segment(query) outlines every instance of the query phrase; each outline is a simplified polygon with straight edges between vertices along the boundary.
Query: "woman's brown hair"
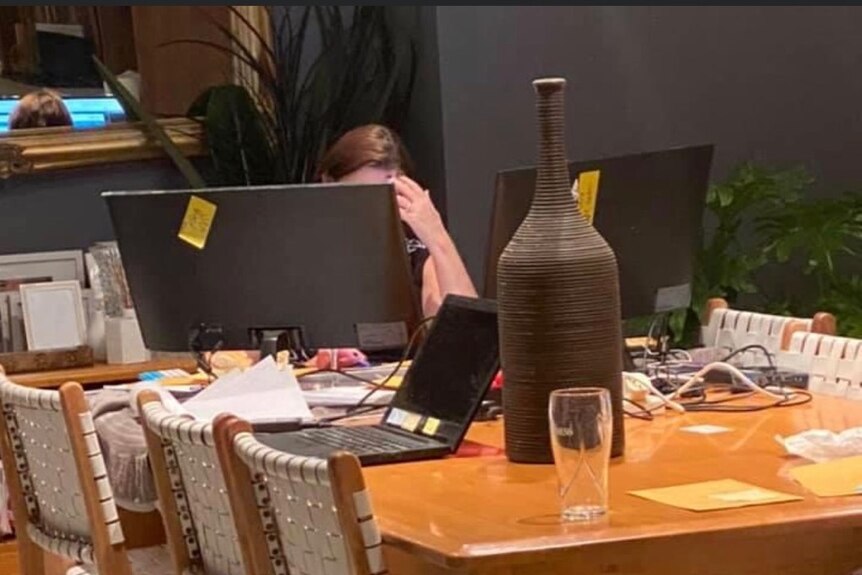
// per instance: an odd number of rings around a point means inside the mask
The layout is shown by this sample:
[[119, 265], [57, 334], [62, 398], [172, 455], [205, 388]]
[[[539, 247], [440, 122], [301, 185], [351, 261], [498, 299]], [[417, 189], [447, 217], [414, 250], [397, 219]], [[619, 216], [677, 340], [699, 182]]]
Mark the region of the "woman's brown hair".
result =
[[412, 164], [406, 149], [397, 134], [385, 126], [374, 124], [369, 124], [352, 129], [341, 136], [328, 150], [319, 164], [317, 174], [318, 180], [327, 177], [336, 181], [368, 164], [388, 169], [398, 169], [409, 175], [412, 170]]
[[72, 126], [72, 118], [67, 108], [58, 93], [48, 89], [41, 89], [23, 96], [10, 114], [9, 123], [9, 130], [19, 129], [65, 126]]

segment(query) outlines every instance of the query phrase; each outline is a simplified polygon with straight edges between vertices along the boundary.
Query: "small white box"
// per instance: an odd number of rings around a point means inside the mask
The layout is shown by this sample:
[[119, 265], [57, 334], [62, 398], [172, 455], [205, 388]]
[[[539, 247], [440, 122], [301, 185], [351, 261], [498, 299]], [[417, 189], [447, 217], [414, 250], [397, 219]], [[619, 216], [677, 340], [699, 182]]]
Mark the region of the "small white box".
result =
[[118, 318], [105, 318], [105, 336], [107, 364], [123, 364], [144, 362], [150, 360], [150, 354], [144, 344], [137, 319], [133, 310], [125, 310], [124, 317]]

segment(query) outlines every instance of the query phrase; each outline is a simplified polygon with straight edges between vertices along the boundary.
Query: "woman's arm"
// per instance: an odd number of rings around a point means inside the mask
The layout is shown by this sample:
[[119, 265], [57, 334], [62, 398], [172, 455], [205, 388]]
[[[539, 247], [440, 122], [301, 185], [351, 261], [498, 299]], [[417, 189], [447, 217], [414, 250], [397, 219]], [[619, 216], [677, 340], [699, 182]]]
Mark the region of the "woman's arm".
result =
[[423, 313], [426, 318], [435, 315], [447, 293], [473, 297], [477, 297], [477, 292], [451, 239], [447, 233], [448, 241], [451, 247], [444, 247], [435, 251], [429, 247], [429, 256], [423, 267], [422, 300]]
[[454, 294], [475, 297], [477, 292], [453, 241], [443, 225], [439, 214], [433, 204], [427, 191], [404, 175], [394, 180], [399, 208], [402, 220], [409, 225], [417, 237], [428, 248], [429, 256], [423, 267], [422, 298], [423, 313], [427, 317], [435, 314], [447, 294]]

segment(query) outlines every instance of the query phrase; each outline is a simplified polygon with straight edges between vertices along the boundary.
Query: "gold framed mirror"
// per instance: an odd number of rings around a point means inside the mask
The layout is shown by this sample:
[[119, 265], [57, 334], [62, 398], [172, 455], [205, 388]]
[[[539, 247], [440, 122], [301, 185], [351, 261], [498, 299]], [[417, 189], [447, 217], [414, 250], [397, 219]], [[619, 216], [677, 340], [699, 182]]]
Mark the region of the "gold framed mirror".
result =
[[[186, 156], [204, 155], [207, 151], [202, 126], [194, 120], [183, 117], [192, 101], [206, 88], [248, 76], [252, 72], [222, 51], [193, 44], [168, 44], [174, 40], [187, 39], [225, 46], [227, 41], [220, 27], [230, 30], [235, 37], [249, 40], [248, 48], [255, 51], [252, 35], [241, 18], [262, 30], [268, 30], [265, 9], [261, 6], [236, 6], [233, 11], [227, 6], [12, 6], [0, 8], [0, 95], [10, 85], [18, 85], [18, 96], [26, 89], [39, 88], [40, 84], [20, 80], [38, 77], [40, 51], [35, 47], [37, 30], [62, 31], [71, 30], [86, 40], [94, 52], [116, 75], [134, 69], [140, 79], [139, 98], [145, 109], [157, 116], [173, 141]], [[0, 178], [60, 169], [162, 157], [164, 152], [139, 123], [117, 122], [99, 128], [85, 129], [66, 127], [17, 130], [0, 135]], [[105, 94], [100, 86], [91, 90]]]

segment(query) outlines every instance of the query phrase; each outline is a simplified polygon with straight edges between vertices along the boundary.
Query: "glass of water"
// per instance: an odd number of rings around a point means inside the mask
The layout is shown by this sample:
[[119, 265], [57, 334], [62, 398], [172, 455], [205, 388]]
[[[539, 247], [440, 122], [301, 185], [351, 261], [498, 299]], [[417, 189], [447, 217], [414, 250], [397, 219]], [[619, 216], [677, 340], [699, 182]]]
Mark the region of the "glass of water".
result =
[[585, 387], [556, 390], [550, 394], [549, 411], [550, 428], [555, 465], [558, 477], [562, 519], [568, 522], [594, 520], [606, 515], [608, 507], [608, 470], [611, 444], [612, 416], [609, 390], [602, 388]]

